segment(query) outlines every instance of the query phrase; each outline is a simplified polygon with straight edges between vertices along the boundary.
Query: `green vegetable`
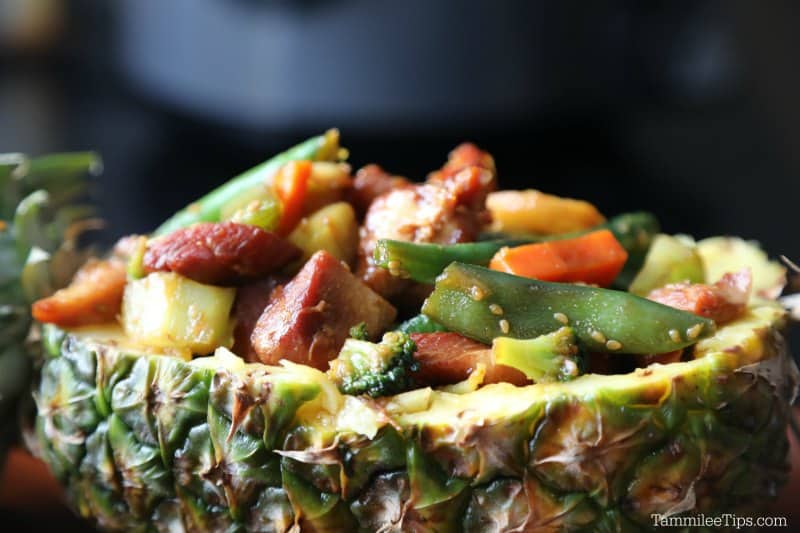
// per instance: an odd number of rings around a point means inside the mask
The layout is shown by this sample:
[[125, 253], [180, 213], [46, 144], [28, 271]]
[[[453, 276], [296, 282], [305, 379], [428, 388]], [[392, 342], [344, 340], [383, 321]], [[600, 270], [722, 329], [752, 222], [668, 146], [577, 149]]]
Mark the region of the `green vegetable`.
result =
[[232, 179], [175, 214], [155, 231], [155, 235], [162, 235], [198, 222], [218, 222], [221, 217], [221, 208], [241, 196], [252, 194], [253, 189], [263, 187], [268, 178], [281, 166], [290, 160], [335, 160], [339, 153], [339, 134], [337, 130], [330, 130], [323, 135], [313, 137], [268, 160]]
[[694, 283], [703, 283], [705, 280], [703, 260], [690, 238], [683, 238], [660, 234], [654, 239], [647, 255], [643, 266], [630, 285], [629, 292], [643, 296], [647, 295], [654, 289], [673, 283], [687, 281]]
[[365, 321], [351, 327], [349, 331], [349, 337], [358, 340], [368, 340], [369, 336]]
[[230, 218], [230, 220], [237, 223], [255, 226], [268, 231], [273, 231], [278, 225], [281, 214], [281, 205], [277, 198], [271, 195], [266, 195], [262, 200], [254, 200], [235, 212]]
[[410, 373], [418, 368], [414, 356], [417, 347], [408, 334], [395, 331], [385, 333], [380, 343], [373, 343], [365, 340], [347, 339], [337, 358], [330, 363], [329, 375], [343, 393], [352, 395], [365, 394], [374, 397], [393, 395], [410, 389], [414, 386]]
[[514, 338], [529, 339], [554, 331], [565, 325], [572, 327], [580, 344], [589, 351], [641, 354], [664, 353], [683, 348], [714, 332], [715, 325], [713, 321], [665, 306], [625, 292], [568, 284], [544, 282], [503, 273], [472, 265], [452, 263], [438, 279], [434, 290], [423, 305], [422, 312], [450, 330], [485, 343], [491, 343], [496, 337], [507, 336]]
[[147, 248], [147, 237], [141, 236], [136, 238], [137, 239], [130, 257], [126, 266], [126, 271], [129, 278], [135, 280], [145, 277], [146, 273], [144, 266], [144, 258]]
[[429, 317], [423, 314], [419, 314], [405, 321], [398, 326], [397, 330], [406, 333], [424, 333], [443, 332], [448, 330], [443, 326], [435, 322]]
[[575, 378], [581, 373], [582, 362], [576, 342], [573, 329], [569, 327], [563, 327], [553, 332], [531, 339], [515, 339], [507, 337], [500, 337], [493, 340], [492, 352], [495, 363], [515, 368], [524, 374], [534, 382], [568, 381]]
[[624, 266], [622, 271], [617, 277], [613, 284], [614, 288], [627, 289], [636, 275], [643, 265], [653, 239], [660, 231], [658, 220], [649, 212], [635, 212], [617, 216], [611, 219], [602, 226], [610, 230], [628, 253], [628, 259]]
[[648, 213], [638, 212], [619, 215], [601, 225], [585, 231], [552, 236], [530, 235], [512, 238], [503, 235], [493, 234], [494, 239], [471, 243], [463, 243], [448, 245], [420, 243], [382, 239], [377, 242], [374, 252], [374, 260], [377, 265], [401, 276], [406, 276], [418, 282], [433, 283], [446, 266], [453, 262], [458, 262], [486, 266], [500, 249], [507, 246], [511, 247], [531, 243], [573, 238], [600, 229], [609, 229], [629, 254], [629, 258], [617, 282], [625, 285], [640, 268], [654, 235], [658, 232], [658, 224], [654, 216]]
[[455, 261], [473, 264], [487, 265], [498, 250], [506, 246], [514, 246], [534, 242], [529, 239], [501, 239], [479, 242], [444, 245], [425, 243], [416, 243], [386, 239], [382, 239], [377, 242], [373, 256], [377, 265], [388, 270], [394, 274], [408, 277], [413, 280], [425, 283], [433, 283], [437, 277], [447, 265]]

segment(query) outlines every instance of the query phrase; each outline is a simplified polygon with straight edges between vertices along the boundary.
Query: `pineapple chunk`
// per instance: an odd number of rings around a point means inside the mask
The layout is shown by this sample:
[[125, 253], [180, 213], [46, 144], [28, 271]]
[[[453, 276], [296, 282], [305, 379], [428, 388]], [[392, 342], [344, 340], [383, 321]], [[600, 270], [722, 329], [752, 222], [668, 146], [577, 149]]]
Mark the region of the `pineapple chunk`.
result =
[[753, 278], [753, 294], [756, 298], [771, 300], [777, 298], [781, 293], [786, 281], [786, 269], [778, 263], [770, 260], [767, 255], [760, 247], [757, 242], [744, 240], [736, 237], [711, 237], [697, 243], [697, 249], [704, 262], [706, 278], [709, 282], [714, 282], [727, 272], [735, 272], [746, 267], [750, 267]]
[[325, 206], [344, 200], [346, 191], [352, 186], [351, 169], [347, 163], [338, 163], [327, 161], [313, 161], [303, 208], [304, 214], [312, 213], [319, 210]]
[[[658, 234], [654, 239], [648, 252], [643, 266], [634, 279], [629, 288], [629, 292], [642, 296], [646, 296], [653, 290], [669, 284], [687, 281], [691, 283], [702, 283], [706, 282], [703, 260], [695, 245], [694, 241], [689, 237]], [[714, 282], [719, 278], [707, 281]]]
[[354, 263], [358, 244], [358, 224], [355, 213], [351, 205], [346, 202], [338, 202], [322, 208], [301, 221], [288, 237], [289, 241], [303, 251], [303, 256], [298, 264], [302, 266], [316, 251], [325, 250], [338, 259], [351, 265]]
[[490, 193], [485, 204], [492, 215], [493, 224], [492, 230], [513, 234], [540, 234], [544, 235], [561, 234], [589, 229], [606, 221], [603, 215], [591, 204], [586, 201], [560, 197], [533, 190], [514, 191], [506, 190]]
[[198, 283], [173, 273], [156, 272], [140, 280], [129, 281], [125, 289], [122, 310], [122, 323], [127, 335], [137, 342], [154, 347], [188, 349], [197, 354], [208, 354], [220, 346], [230, 346], [232, 342], [230, 313], [235, 295], [235, 289], [212, 286]]

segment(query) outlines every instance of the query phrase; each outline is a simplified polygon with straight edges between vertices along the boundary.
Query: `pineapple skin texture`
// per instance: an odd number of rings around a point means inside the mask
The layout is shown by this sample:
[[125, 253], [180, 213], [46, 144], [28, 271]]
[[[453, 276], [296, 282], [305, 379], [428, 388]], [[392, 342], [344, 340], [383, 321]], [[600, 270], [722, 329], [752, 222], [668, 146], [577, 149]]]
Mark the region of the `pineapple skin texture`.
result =
[[301, 531], [638, 531], [652, 528], [652, 513], [754, 514], [776, 493], [788, 475], [786, 430], [790, 403], [796, 394], [797, 372], [781, 335], [785, 312], [775, 305], [763, 305], [696, 345], [694, 361], [648, 367], [626, 375], [584, 376], [572, 382], [516, 387], [499, 383], [462, 395], [422, 389], [376, 402], [341, 396], [310, 369], [268, 367], [214, 358], [190, 364], [171, 357], [130, 353], [112, 342], [56, 332], [45, 345], [49, 352], [36, 393], [38, 452], [65, 486], [75, 510], [105, 530], [286, 531], [297, 525]]

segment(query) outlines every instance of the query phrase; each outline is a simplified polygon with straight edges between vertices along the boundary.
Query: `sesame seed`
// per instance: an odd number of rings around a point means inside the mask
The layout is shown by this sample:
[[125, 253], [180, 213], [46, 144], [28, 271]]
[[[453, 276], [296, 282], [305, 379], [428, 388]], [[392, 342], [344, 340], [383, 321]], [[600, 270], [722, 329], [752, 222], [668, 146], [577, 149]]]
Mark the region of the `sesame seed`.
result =
[[601, 344], [605, 344], [606, 340], [606, 338], [601, 331], [593, 330], [590, 335], [592, 339]]
[[605, 344], [607, 349], [612, 351], [616, 351], [622, 349], [622, 345], [619, 341], [611, 339], [612, 340], [608, 340]]
[[565, 325], [567, 325], [569, 321], [568, 317], [564, 314], [559, 312], [555, 312], [553, 316], [555, 320]]
[[498, 315], [498, 316], [503, 314], [503, 310], [501, 306], [493, 303], [489, 305], [489, 309], [494, 315]]
[[386, 266], [390, 274], [395, 277], [402, 277], [403, 272], [401, 269], [401, 263], [396, 260], [391, 260], [387, 262]]
[[504, 334], [508, 334], [510, 329], [510, 327], [509, 322], [505, 319], [501, 319], [499, 322], [499, 326], [501, 330]]
[[692, 340], [696, 339], [700, 334], [703, 328], [703, 324], [695, 324], [697, 325], [691, 327], [691, 328], [687, 329], [686, 334], [689, 339]]
[[473, 300], [478, 301], [482, 300], [484, 298], [485, 294], [483, 290], [480, 287], [476, 286], [472, 286], [470, 290], [471, 296]]
[[668, 333], [669, 336], [672, 341], [676, 343], [680, 343], [682, 340], [679, 331], [675, 329], [670, 329]]
[[570, 360], [566, 360], [564, 363], [564, 368], [566, 376], [575, 376], [578, 372], [578, 368], [574, 361]]

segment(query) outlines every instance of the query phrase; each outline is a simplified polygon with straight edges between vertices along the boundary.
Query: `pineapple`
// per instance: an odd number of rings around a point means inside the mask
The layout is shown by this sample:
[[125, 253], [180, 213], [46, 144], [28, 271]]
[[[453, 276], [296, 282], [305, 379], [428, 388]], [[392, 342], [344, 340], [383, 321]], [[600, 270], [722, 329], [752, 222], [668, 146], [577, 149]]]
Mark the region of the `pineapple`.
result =
[[[756, 514], [787, 478], [787, 425], [799, 378], [782, 336], [788, 313], [775, 301], [785, 274], [750, 243], [734, 239], [663, 241], [662, 252], [644, 256], [656, 227], [650, 215], [636, 214], [639, 224], [608, 222], [635, 259], [626, 279], [645, 262], [645, 286], [674, 279], [673, 251], [681, 249], [694, 259], [693, 278], [711, 280], [746, 263], [753, 271], [756, 292], [738, 318], [706, 333], [687, 326], [692, 342], [678, 362], [657, 363], [622, 374], [583, 374], [584, 353], [587, 329], [578, 319], [544, 339], [519, 341], [497, 337], [492, 354], [540, 382], [525, 386], [496, 382], [479, 388], [481, 377], [440, 389], [424, 387], [380, 398], [343, 394], [334, 381], [348, 368], [340, 362], [327, 374], [309, 366], [283, 361], [279, 367], [246, 362], [228, 350], [233, 290], [191, 282], [171, 274], [142, 272], [133, 254], [119, 323], [65, 329], [47, 324], [40, 329], [44, 361], [34, 390], [36, 451], [66, 487], [68, 498], [78, 513], [105, 530], [216, 531], [636, 531], [653, 529], [657, 517], [684, 514]], [[309, 140], [226, 183], [175, 215], [155, 232], [161, 236], [199, 222], [215, 222], [248, 204], [278, 166], [292, 159], [339, 160], [338, 134], [334, 131]], [[41, 279], [47, 248], [32, 238], [50, 235], [38, 226], [15, 223], [14, 234], [26, 236], [18, 252], [8, 239], [0, 257], [28, 257], [28, 269], [3, 285], [8, 295]], [[352, 212], [342, 214], [348, 232], [327, 231], [323, 244], [302, 223], [289, 238], [306, 251], [352, 244]], [[435, 246], [441, 268], [423, 262], [416, 275], [439, 274], [454, 250]], [[485, 265], [486, 244], [470, 245], [458, 255]], [[351, 332], [363, 349], [389, 349], [363, 339], [366, 323]], [[589, 335], [609, 352], [619, 349], [619, 340]], [[649, 328], [636, 339], [642, 346], [665, 329]], [[27, 312], [18, 311], [17, 330], [21, 339], [28, 323]], [[470, 302], [480, 302], [488, 293], [477, 285], [470, 289]], [[687, 345], [675, 328], [666, 334], [679, 349]], [[437, 329], [430, 316], [405, 323]], [[537, 365], [518, 365], [524, 354], [534, 354]], [[607, 355], [633, 361], [642, 351]], [[42, 193], [19, 208], [42, 205]], [[507, 335], [509, 325], [505, 317], [495, 324]], [[567, 316], [548, 308], [554, 323]], [[625, 321], [617, 305], [611, 318]], [[498, 314], [488, 305], [492, 328]]]
[[73, 204], [86, 192], [87, 178], [100, 169], [100, 159], [93, 153], [64, 153], [32, 158], [19, 154], [0, 154], [0, 434], [0, 452], [16, 432], [15, 420], [17, 400], [26, 388], [31, 367], [28, 338], [31, 319], [28, 307], [31, 301], [42, 297], [67, 284], [75, 271], [87, 257], [77, 246], [76, 238], [92, 224], [90, 207]]
[[[36, 396], [39, 414], [35, 423], [41, 454], [67, 488], [69, 497], [80, 514], [107, 530], [221, 531], [226, 530], [286, 531], [298, 526], [302, 531], [632, 531], [652, 529], [655, 515], [753, 513], [780, 488], [787, 475], [787, 420], [799, 377], [781, 334], [787, 314], [776, 302], [754, 298], [746, 314], [693, 346], [689, 361], [653, 365], [620, 375], [587, 374], [571, 381], [542, 383], [521, 387], [497, 383], [461, 394], [424, 388], [377, 400], [341, 394], [325, 374], [307, 366], [247, 364], [226, 349], [191, 361], [139, 351], [112, 335], [91, 328], [65, 331], [47, 325], [42, 335], [47, 354]], [[706, 254], [709, 270], [732, 258], [724, 254]]]

